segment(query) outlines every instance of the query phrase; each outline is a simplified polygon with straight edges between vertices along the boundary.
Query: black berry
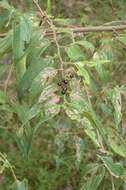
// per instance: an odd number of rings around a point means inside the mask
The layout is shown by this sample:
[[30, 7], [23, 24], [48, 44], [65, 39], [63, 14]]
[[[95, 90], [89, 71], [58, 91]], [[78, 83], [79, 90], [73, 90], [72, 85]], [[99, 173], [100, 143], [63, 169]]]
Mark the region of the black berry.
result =
[[71, 74], [68, 76], [71, 78], [73, 78], [73, 75]]
[[64, 91], [67, 91], [67, 87], [65, 85], [63, 88]]
[[66, 84], [69, 82], [66, 80], [62, 80], [63, 83]]
[[60, 82], [57, 83], [59, 87], [60, 86], [63, 84]]
[[62, 90], [62, 94], [65, 95], [66, 93], [66, 91]]

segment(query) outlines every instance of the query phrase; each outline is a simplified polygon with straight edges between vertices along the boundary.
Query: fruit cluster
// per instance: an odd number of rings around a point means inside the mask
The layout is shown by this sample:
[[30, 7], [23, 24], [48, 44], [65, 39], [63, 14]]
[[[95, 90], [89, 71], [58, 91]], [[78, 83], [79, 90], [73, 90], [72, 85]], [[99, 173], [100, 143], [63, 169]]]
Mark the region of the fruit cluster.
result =
[[74, 77], [73, 76], [72, 73], [69, 77], [69, 79], [67, 78], [68, 79], [62, 79], [59, 83], [58, 81], [58, 86], [62, 87], [61, 88], [61, 92], [64, 96], [67, 92], [69, 80], [70, 79]]

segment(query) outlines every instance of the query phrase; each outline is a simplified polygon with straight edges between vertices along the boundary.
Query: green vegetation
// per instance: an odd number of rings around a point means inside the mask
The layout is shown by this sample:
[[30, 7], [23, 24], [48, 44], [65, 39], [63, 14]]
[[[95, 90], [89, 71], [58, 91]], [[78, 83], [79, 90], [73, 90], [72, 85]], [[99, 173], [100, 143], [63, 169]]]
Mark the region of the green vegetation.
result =
[[[125, 106], [126, 100], [126, 80], [125, 76], [126, 68], [126, 31], [125, 33], [126, 25], [125, 17], [126, 1], [122, 0], [102, 0], [87, 1], [61, 0], [57, 1], [47, 0], [9, 1], [3, 0], [0, 3], [0, 190], [110, 190], [126, 190], [126, 184], [126, 110]], [[87, 32], [81, 31], [87, 27], [100, 25], [100, 28], [91, 29]], [[107, 27], [111, 27], [110, 31], [105, 31]], [[118, 30], [121, 25], [124, 29]]]

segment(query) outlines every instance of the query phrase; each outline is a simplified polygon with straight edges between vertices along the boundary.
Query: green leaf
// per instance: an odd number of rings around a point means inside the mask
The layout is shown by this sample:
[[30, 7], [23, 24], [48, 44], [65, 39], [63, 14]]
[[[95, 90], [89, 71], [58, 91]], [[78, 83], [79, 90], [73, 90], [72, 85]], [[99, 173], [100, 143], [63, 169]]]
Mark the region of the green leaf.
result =
[[85, 40], [80, 40], [82, 41], [77, 41], [74, 43], [84, 47], [85, 49], [90, 50], [93, 52], [95, 49], [94, 45], [90, 42]]
[[7, 99], [6, 93], [0, 90], [0, 104], [4, 104], [8, 102], [8, 97]]
[[101, 128], [102, 125], [99, 119], [96, 115], [94, 111], [93, 110], [91, 111], [90, 109], [90, 112], [85, 112], [85, 110], [82, 114], [83, 118], [85, 119], [85, 118], [90, 121], [90, 122], [92, 126], [95, 130], [95, 131], [99, 132], [97, 133], [99, 137], [98, 141], [99, 140], [100, 140], [102, 144], [102, 141], [106, 142], [107, 145], [107, 140], [105, 134], [105, 133], [102, 127]]
[[7, 1], [8, 0], [2, 0], [0, 3], [0, 7], [8, 10], [11, 10], [12, 8]]
[[8, 53], [12, 48], [12, 36], [11, 32], [9, 32], [6, 37], [5, 37], [2, 39], [0, 39], [0, 56], [6, 54], [4, 53]]
[[81, 187], [80, 190], [97, 190], [103, 178], [105, 173], [104, 169], [100, 172], [102, 173], [98, 175], [94, 175], [90, 177], [86, 184], [83, 184], [85, 185]]
[[116, 125], [117, 129], [118, 128], [122, 118], [122, 112], [121, 114], [122, 110], [122, 106], [121, 93], [121, 89], [118, 87], [113, 88], [115, 89], [109, 90], [108, 95], [108, 96], [112, 103], [115, 111], [114, 112], [114, 117]]
[[81, 161], [84, 155], [85, 145], [84, 140], [81, 138], [76, 136], [75, 138], [76, 152], [76, 164], [78, 168], [79, 166]]
[[[12, 44], [13, 52], [13, 59], [15, 67], [17, 80], [19, 81], [20, 79], [23, 75], [26, 70], [26, 56], [24, 56], [24, 53], [26, 49], [26, 43], [27, 45], [30, 41], [31, 35], [31, 27], [29, 23], [26, 18], [22, 16], [21, 18], [20, 16], [18, 20], [15, 19], [13, 23], [13, 46]], [[19, 22], [19, 24], [16, 23]]]
[[57, 72], [55, 68], [51, 67], [46, 67], [43, 71], [39, 73], [32, 83], [29, 90], [29, 97], [33, 99], [34, 98], [40, 94], [43, 90], [47, 90], [45, 89], [43, 89], [47, 87], [44, 85], [46, 85], [48, 80], [51, 80], [56, 76]]
[[5, 76], [5, 72], [9, 70], [10, 69], [10, 65], [2, 64], [0, 62], [0, 77], [1, 77]]
[[[26, 18], [22, 16], [21, 18], [20, 16], [18, 20], [15, 19], [13, 25], [13, 51], [14, 61], [18, 60], [23, 56], [25, 48], [25, 43], [29, 43], [31, 36], [31, 28], [30, 24]], [[19, 24], [16, 23], [19, 22]]]
[[78, 71], [77, 74], [82, 77], [83, 77], [83, 78], [88, 86], [90, 83], [90, 77], [88, 71], [83, 67], [78, 67]]
[[102, 61], [105, 63], [109, 63], [110, 61], [105, 53], [101, 51], [97, 52], [94, 54], [93, 60], [96, 62], [97, 60], [97, 63], [100, 63], [95, 66], [95, 67], [98, 75], [101, 81], [102, 80], [104, 82], [106, 82], [109, 78], [109, 77], [108, 73], [103, 64], [101, 64], [101, 60]]
[[41, 79], [42, 79], [40, 75], [38, 75], [33, 81], [30, 88], [29, 89], [29, 98], [32, 100], [38, 96], [38, 94], [39, 96], [42, 91], [44, 87], [44, 86]]
[[10, 113], [14, 113], [12, 112], [14, 111], [12, 107], [7, 104], [4, 104], [0, 106], [0, 110]]
[[108, 138], [107, 142], [108, 140], [108, 145], [111, 147], [114, 152], [123, 157], [126, 158], [126, 143], [124, 139], [122, 138], [120, 134], [118, 134], [116, 130], [109, 127], [108, 129], [105, 129], [107, 133], [108, 134], [106, 134]]
[[120, 37], [116, 38], [125, 45], [126, 45], [126, 33], [122, 34]]
[[[40, 95], [39, 99], [39, 103], [42, 103], [47, 100], [51, 100], [52, 97], [53, 99], [54, 94], [57, 90], [57, 86], [54, 84], [46, 86], [45, 87]], [[51, 101], [50, 102], [51, 104]]]
[[31, 40], [27, 49], [25, 53], [25, 54], [27, 57], [27, 64], [28, 66], [33, 63], [36, 63], [40, 58], [40, 57], [46, 50], [49, 46], [50, 45], [50, 41], [46, 39], [46, 40], [42, 38], [41, 33], [43, 31], [38, 31], [34, 33], [33, 34], [31, 38]]
[[0, 151], [0, 174], [2, 174], [7, 167], [8, 169], [12, 167], [11, 166], [8, 160], [7, 161], [7, 157], [6, 154], [2, 154]]
[[71, 103], [70, 103], [66, 106], [64, 106], [64, 108], [66, 112], [67, 115], [73, 120], [78, 120], [80, 123], [80, 121], [82, 118], [82, 116], [81, 116], [85, 110], [88, 111], [89, 111], [89, 108], [87, 103], [85, 99], [82, 99], [85, 97], [80, 97], [82, 98], [78, 100], [80, 101], [74, 101]]
[[91, 121], [86, 118], [84, 118], [82, 122], [84, 126], [84, 130], [85, 132], [90, 138], [97, 147], [101, 147], [98, 137], [98, 133], [97, 129], [93, 129], [95, 128], [93, 127], [91, 122], [89, 122]]
[[98, 169], [100, 165], [99, 163], [89, 163], [85, 165], [85, 164], [84, 162], [84, 167], [82, 164], [81, 171], [83, 176], [85, 176], [91, 173], [96, 172], [97, 172]]
[[29, 153], [31, 148], [32, 142], [34, 131], [34, 130], [28, 123], [27, 127], [26, 125], [24, 129], [24, 127], [20, 127], [16, 134], [15, 139], [17, 143], [18, 146], [23, 158], [27, 160], [29, 157]]
[[36, 116], [40, 111], [40, 106], [38, 105], [34, 105], [31, 107], [30, 107], [27, 105], [21, 105], [15, 104], [17, 105], [13, 106], [14, 111], [18, 116], [18, 118], [22, 123], [24, 125], [30, 120]]
[[6, 24], [9, 24], [7, 22], [9, 15], [10, 17], [11, 12], [10, 12], [7, 10], [3, 10], [1, 11], [0, 12], [0, 32], [4, 32], [6, 27]]
[[24, 119], [23, 125], [24, 125], [30, 120], [37, 116], [40, 112], [40, 106], [36, 104], [32, 106], [28, 111], [25, 116], [25, 121]]
[[87, 65], [85, 66], [92, 67], [96, 67], [97, 65], [101, 65], [106, 64], [110, 61], [106, 60], [98, 60], [100, 61], [94, 60], [83, 60], [85, 61], [80, 61], [73, 63], [76, 65], [83, 66]]
[[106, 61], [106, 63], [110, 63], [111, 59], [111, 56], [108, 55], [108, 51], [107, 53], [104, 49], [102, 50], [101, 50], [97, 52], [95, 52], [93, 56], [93, 60], [97, 61], [98, 62], [104, 60], [102, 61]]
[[103, 162], [105, 166], [113, 176], [118, 177], [122, 177], [126, 176], [126, 171], [122, 164], [120, 163], [114, 163], [111, 157], [107, 157], [99, 156], [100, 158]]
[[89, 106], [83, 96], [83, 99], [80, 101], [73, 102], [66, 107], [64, 107], [65, 110], [67, 115], [73, 120], [75, 120], [79, 122], [83, 127], [84, 125], [84, 130], [86, 134], [90, 137], [93, 142], [97, 147], [101, 147], [102, 139], [106, 140], [105, 139], [105, 135], [103, 129], [102, 130], [101, 125], [98, 121], [97, 123], [97, 119], [94, 113], [90, 110]]
[[26, 71], [19, 84], [19, 98], [22, 98], [23, 97], [25, 92], [29, 89], [33, 81], [39, 74], [40, 73], [42, 72], [44, 68], [50, 64], [50, 59], [42, 59], [41, 61], [39, 58], [37, 62], [32, 62]]
[[104, 82], [106, 82], [108, 79], [108, 75], [104, 67], [104, 65], [99, 64], [95, 66], [97, 72], [100, 79], [101, 80]]
[[80, 47], [76, 44], [72, 44], [74, 45], [70, 45], [70, 47], [66, 48], [66, 51], [69, 58], [74, 61], [79, 61], [85, 59], [85, 57], [84, 53]]
[[10, 189], [15, 190], [28, 190], [28, 182], [25, 178], [23, 181], [16, 180], [12, 186], [12, 188]]
[[50, 14], [51, 14], [52, 5], [51, 1], [53, 0], [47, 0], [47, 13]]

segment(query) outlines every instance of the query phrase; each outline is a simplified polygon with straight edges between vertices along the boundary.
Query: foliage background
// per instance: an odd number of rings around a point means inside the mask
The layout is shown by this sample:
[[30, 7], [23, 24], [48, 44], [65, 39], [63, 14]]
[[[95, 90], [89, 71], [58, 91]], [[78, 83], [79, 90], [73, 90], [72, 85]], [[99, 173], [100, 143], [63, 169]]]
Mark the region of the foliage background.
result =
[[[97, 189], [102, 190], [119, 190], [126, 189], [125, 181], [126, 171], [125, 167], [126, 151], [126, 143], [125, 139], [126, 129], [126, 122], [125, 97], [126, 93], [125, 80], [125, 73], [126, 69], [125, 65], [126, 33], [114, 31], [110, 33], [97, 33], [81, 34], [75, 35], [66, 31], [57, 37], [60, 48], [60, 56], [57, 50], [53, 37], [46, 38], [40, 35], [44, 33], [45, 28], [50, 29], [47, 25], [39, 25], [41, 19], [38, 15], [38, 11], [32, 1], [14, 1], [0, 1], [0, 34], [7, 33], [5, 37], [0, 37], [0, 153], [0, 189], [31, 190], [93, 190]], [[94, 25], [101, 25], [113, 21], [121, 20], [125, 21], [126, 2], [123, 0], [106, 0], [102, 1], [98, 0], [82, 1], [66, 0], [58, 1], [38, 1], [41, 8], [54, 17], [50, 17], [56, 26], [63, 30], [67, 27], [74, 27]], [[64, 70], [63, 77], [61, 71], [61, 60], [62, 57]], [[62, 91], [67, 88], [67, 92]]]

